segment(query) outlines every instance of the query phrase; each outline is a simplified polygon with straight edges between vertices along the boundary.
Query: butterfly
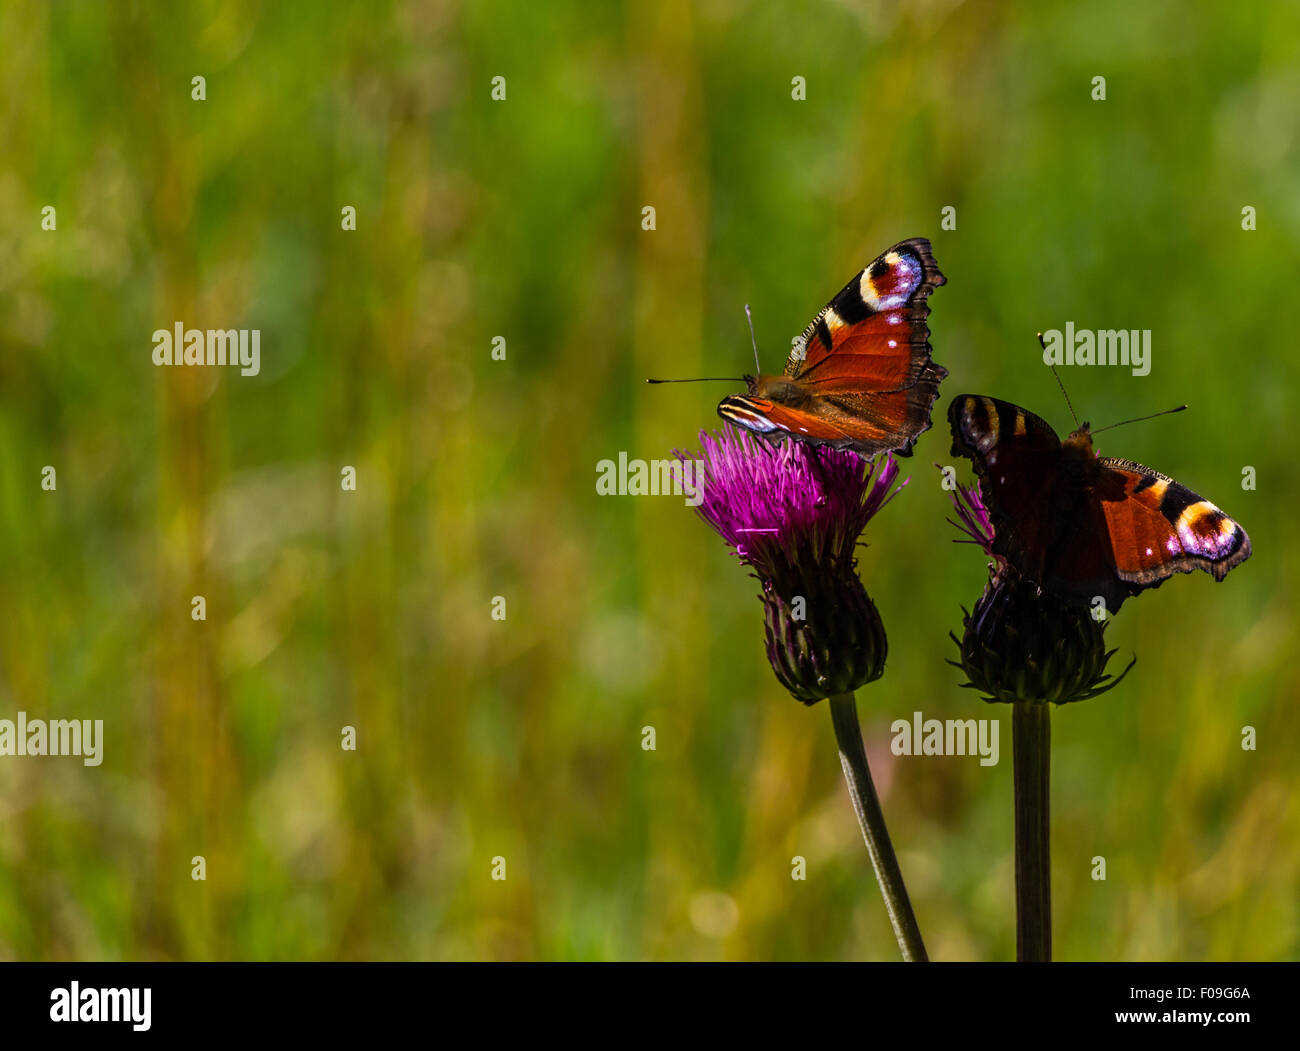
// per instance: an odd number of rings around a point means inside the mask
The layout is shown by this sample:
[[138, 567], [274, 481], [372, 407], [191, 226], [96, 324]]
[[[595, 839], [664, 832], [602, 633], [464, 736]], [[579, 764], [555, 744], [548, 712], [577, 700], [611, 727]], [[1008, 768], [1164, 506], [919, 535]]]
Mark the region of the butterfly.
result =
[[960, 395], [951, 402], [948, 414], [953, 440], [952, 454], [972, 459], [994, 530], [993, 553], [1004, 557], [1024, 576], [1069, 605], [1089, 605], [1100, 595], [1109, 611], [1117, 611], [1126, 598], [1158, 586], [1174, 574], [1203, 569], [1219, 580], [1251, 555], [1250, 539], [1242, 527], [1207, 500], [1165, 475], [1130, 460], [1096, 456], [1089, 424], [1085, 422], [1062, 442], [1045, 420], [1009, 402], [976, 395]]
[[717, 406], [720, 417], [772, 439], [790, 438], [852, 450], [868, 457], [891, 450], [908, 456], [917, 437], [931, 426], [931, 409], [947, 371], [930, 360], [927, 296], [947, 281], [934, 262], [929, 241], [917, 237], [894, 245], [858, 274], [819, 313], [795, 342], [782, 376], [743, 376], [748, 392], [727, 397]]

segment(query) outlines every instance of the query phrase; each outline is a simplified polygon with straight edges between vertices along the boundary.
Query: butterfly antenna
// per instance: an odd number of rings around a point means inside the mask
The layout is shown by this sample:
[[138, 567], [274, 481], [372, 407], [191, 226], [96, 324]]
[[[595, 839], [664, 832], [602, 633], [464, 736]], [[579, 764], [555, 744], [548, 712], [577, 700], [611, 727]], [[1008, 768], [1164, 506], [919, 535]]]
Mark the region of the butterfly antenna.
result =
[[751, 342], [753, 346], [757, 373], [761, 374], [762, 370], [760, 365], [752, 321], [752, 317], [749, 305], [745, 304], [745, 310], [751, 334]]
[[701, 378], [673, 379], [665, 379], [647, 378], [646, 383], [651, 384], [675, 383], [694, 382], [721, 381], [737, 383], [741, 383], [745, 382], [743, 377], [739, 378], [733, 377], [703, 377]]
[[1094, 434], [1131, 423], [1140, 422], [1161, 416], [1183, 411], [1189, 407], [1185, 404], [1180, 406], [1145, 416], [1118, 422], [1096, 430], [1091, 432]]
[[[1076, 427], [1079, 428], [1079, 420], [1077, 415], [1074, 410], [1068, 394], [1055, 365], [1049, 365], [1066, 401]], [[1042, 333], [1040, 331], [1037, 336], [1041, 346], [1046, 350], [1046, 344]]]

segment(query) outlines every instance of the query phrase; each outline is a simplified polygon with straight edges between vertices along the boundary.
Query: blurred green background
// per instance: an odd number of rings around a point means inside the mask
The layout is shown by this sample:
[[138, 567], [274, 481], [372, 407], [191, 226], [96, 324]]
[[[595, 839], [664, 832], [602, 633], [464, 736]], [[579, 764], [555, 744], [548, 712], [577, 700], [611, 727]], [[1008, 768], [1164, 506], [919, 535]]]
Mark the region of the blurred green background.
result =
[[[1010, 719], [960, 687], [949, 638], [986, 575], [980, 552], [955, 544], [933, 462], [950, 463], [945, 405], [964, 390], [1016, 400], [1067, 431], [1069, 417], [1033, 335], [1051, 327], [1152, 329], [1153, 370], [1064, 369], [1075, 406], [1097, 425], [1189, 402], [1191, 412], [1103, 435], [1099, 451], [1147, 462], [1207, 495], [1248, 528], [1256, 554], [1219, 586], [1197, 573], [1126, 604], [1107, 636], [1137, 668], [1115, 693], [1054, 713], [1055, 948], [1059, 959], [1293, 959], [1300, 955], [1300, 826], [1295, 543], [1296, 240], [1300, 237], [1300, 14], [1294, 5], [879, 3], [208, 3], [7, 4], [0, 11], [0, 717], [105, 719], [104, 764], [0, 757], [0, 959], [895, 959], [897, 954], [842, 783], [826, 705], [807, 710], [781, 691], [764, 659], [756, 584], [679, 498], [597, 497], [598, 460], [663, 457], [711, 426], [724, 385], [646, 388], [643, 377], [739, 374], [752, 360], [742, 306], [751, 303], [765, 368], [778, 370], [792, 337], [856, 270], [899, 238], [927, 235], [949, 283], [931, 298], [934, 357], [951, 371], [902, 497], [872, 524], [859, 566], [891, 635], [887, 675], [858, 698], [885, 811], [933, 958], [1013, 958]], [[151, 332], [173, 324], [262, 329], [262, 374], [153, 367]], [[932, 718], [1002, 716], [1002, 762], [891, 756], [889, 722], [918, 710]], [[357, 727], [359, 750], [340, 750], [342, 726]], [[358, 468], [357, 492], [340, 490], [342, 466]], [[40, 230], [43, 206], [57, 207], [57, 232]], [[44, 465], [57, 467], [58, 491], [40, 490]], [[196, 594], [207, 597], [208, 621], [189, 619]]]

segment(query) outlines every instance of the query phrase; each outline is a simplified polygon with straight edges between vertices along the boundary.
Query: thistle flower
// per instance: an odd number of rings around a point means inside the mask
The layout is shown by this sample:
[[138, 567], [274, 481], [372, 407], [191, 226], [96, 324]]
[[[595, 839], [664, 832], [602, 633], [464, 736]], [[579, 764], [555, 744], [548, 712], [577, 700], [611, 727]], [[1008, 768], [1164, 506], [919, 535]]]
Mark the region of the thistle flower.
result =
[[727, 542], [761, 582], [767, 655], [778, 680], [804, 705], [828, 698], [844, 776], [902, 957], [909, 961], [925, 961], [927, 956], [871, 778], [858, 721], [854, 690], [882, 675], [888, 646], [880, 616], [856, 573], [855, 547], [866, 524], [903, 487], [893, 488], [899, 472], [891, 456], [870, 464], [853, 451], [814, 447], [793, 441], [777, 446], [729, 427], [719, 436], [700, 432], [704, 470], [697, 513]]
[[836, 450], [792, 441], [776, 446], [728, 426], [720, 437], [701, 431], [704, 476], [698, 514], [720, 535], [761, 582], [767, 654], [776, 677], [798, 700], [810, 705], [826, 697], [850, 692], [882, 675], [888, 642], [878, 613], [857, 575], [854, 549], [867, 522], [902, 489], [893, 487], [900, 471], [892, 456], [870, 463], [851, 450]]

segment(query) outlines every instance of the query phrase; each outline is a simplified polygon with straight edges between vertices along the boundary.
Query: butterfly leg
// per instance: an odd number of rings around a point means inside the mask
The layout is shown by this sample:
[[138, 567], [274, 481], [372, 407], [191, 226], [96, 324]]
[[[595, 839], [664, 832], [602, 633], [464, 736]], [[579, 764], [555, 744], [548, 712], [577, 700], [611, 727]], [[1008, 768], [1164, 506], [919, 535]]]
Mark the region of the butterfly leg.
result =
[[826, 504], [826, 493], [831, 489], [831, 484], [816, 448], [806, 443], [801, 442], [796, 445], [801, 451], [818, 483], [819, 491], [815, 505], [820, 508]]

